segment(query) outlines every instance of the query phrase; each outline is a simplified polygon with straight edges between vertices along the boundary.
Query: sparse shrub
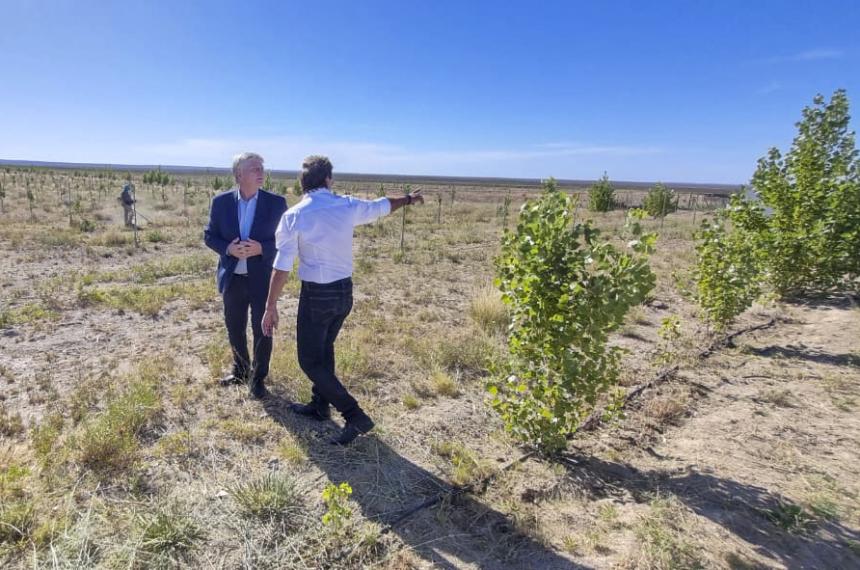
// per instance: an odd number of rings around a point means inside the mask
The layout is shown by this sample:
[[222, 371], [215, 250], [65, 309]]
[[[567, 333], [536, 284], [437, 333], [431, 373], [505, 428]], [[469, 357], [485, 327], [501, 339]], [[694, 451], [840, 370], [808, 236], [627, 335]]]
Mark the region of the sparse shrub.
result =
[[603, 177], [593, 185], [589, 189], [588, 193], [589, 197], [589, 210], [596, 212], [604, 212], [611, 211], [615, 206], [614, 189], [605, 171]]
[[278, 452], [281, 457], [290, 464], [297, 465], [304, 463], [307, 459], [307, 448], [301, 441], [291, 437], [283, 437], [278, 445]]
[[246, 444], [261, 443], [269, 435], [270, 431], [268, 426], [259, 422], [254, 422], [236, 418], [230, 418], [219, 421], [217, 425], [222, 431], [230, 436], [230, 438]]
[[491, 334], [501, 333], [506, 330], [510, 322], [510, 314], [507, 306], [502, 302], [501, 297], [497, 290], [491, 287], [485, 287], [479, 291], [477, 295], [471, 300], [469, 311], [469, 315], [476, 324], [485, 332]]
[[156, 448], [157, 453], [163, 457], [187, 457], [192, 451], [192, 440], [191, 435], [187, 430], [163, 435], [158, 441]]
[[44, 418], [37, 426], [32, 429], [30, 435], [32, 447], [37, 459], [45, 466], [51, 464], [55, 458], [54, 451], [57, 443], [62, 433], [62, 429], [64, 425], [64, 420], [62, 414], [58, 413], [51, 413]]
[[152, 229], [154, 230], [149, 230], [146, 234], [146, 241], [153, 243], [163, 243], [168, 241], [167, 235], [156, 229]]
[[495, 358], [498, 352], [496, 345], [484, 335], [471, 333], [472, 334], [457, 334], [440, 338], [430, 345], [429, 362], [430, 367], [438, 366], [446, 370], [461, 374], [474, 375], [483, 372]]
[[13, 461], [0, 467], [0, 501], [6, 501], [15, 498], [20, 498], [24, 496], [23, 486], [30, 473], [29, 469], [25, 466], [17, 463]]
[[82, 233], [91, 233], [95, 231], [96, 227], [94, 223], [86, 218], [81, 218], [78, 224], [78, 230]]
[[460, 395], [460, 392], [453, 378], [443, 369], [435, 369], [431, 375], [431, 384], [434, 392], [439, 396], [452, 397], [456, 397]]
[[406, 394], [402, 400], [403, 406], [410, 410], [414, 410], [421, 407], [421, 403], [417, 396], [413, 394]]
[[495, 366], [487, 385], [494, 409], [501, 415], [509, 432], [536, 445], [546, 452], [556, 452], [564, 448], [568, 436], [575, 432], [603, 395], [617, 384], [620, 348], [607, 346], [609, 334], [620, 327], [628, 310], [643, 301], [656, 282], [647, 258], [657, 237], [643, 233], [640, 225], [641, 211], [633, 211], [628, 218], [629, 252], [616, 248], [588, 223], [573, 223], [572, 198], [549, 185], [541, 198], [526, 203], [522, 209], [516, 230], [503, 238], [502, 251], [496, 261], [497, 283], [512, 313], [512, 325], [508, 340], [509, 359]]
[[825, 495], [817, 495], [810, 501], [809, 506], [810, 510], [818, 517], [825, 520], [838, 520], [840, 515], [840, 509], [837, 503], [831, 498]]
[[344, 525], [353, 515], [352, 509], [348, 506], [348, 501], [353, 491], [348, 482], [343, 482], [338, 485], [331, 483], [327, 484], [322, 493], [322, 499], [327, 509], [322, 518], [322, 523], [338, 531], [342, 529]]
[[[750, 234], [739, 229], [731, 232], [726, 231], [725, 222], [726, 215], [722, 214], [712, 221], [704, 220], [700, 230], [695, 236], [698, 241], [696, 245], [697, 260], [693, 271], [693, 275], [696, 286], [694, 297], [704, 312], [707, 320], [720, 332], [724, 330], [761, 295], [761, 250], [755, 247]], [[737, 203], [737, 198], [732, 198], [737, 207], [747, 208], [747, 205]]]
[[23, 433], [24, 429], [23, 420], [18, 412], [8, 412], [4, 406], [0, 403], [0, 436], [9, 437], [13, 437]]
[[37, 525], [35, 510], [32, 500], [25, 498], [10, 500], [3, 500], [0, 504], [0, 545], [6, 544], [15, 545], [26, 541], [31, 535]]
[[304, 509], [302, 495], [295, 482], [292, 478], [284, 474], [270, 473], [263, 477], [245, 483], [241, 483], [232, 488], [230, 492], [241, 512], [246, 516], [267, 520], [277, 519], [282, 522], [290, 523], [287, 526], [298, 526], [299, 519]]
[[90, 245], [110, 247], [121, 247], [131, 245], [133, 241], [132, 235], [121, 233], [115, 229], [111, 229], [102, 234], [94, 236], [89, 241]]
[[683, 418], [687, 411], [690, 397], [689, 389], [681, 386], [670, 386], [660, 394], [647, 400], [643, 407], [645, 415], [653, 424], [659, 428], [668, 424], [676, 424]]
[[667, 187], [661, 183], [658, 183], [650, 189], [643, 202], [643, 208], [651, 217], [658, 218], [663, 218], [670, 213], [677, 211], [679, 198], [675, 191]]
[[474, 453], [459, 443], [450, 441], [442, 441], [431, 443], [431, 451], [440, 456], [449, 460], [452, 465], [451, 480], [454, 485], [462, 487], [477, 483], [492, 473], [491, 469], [476, 457]]
[[658, 335], [661, 340], [658, 347], [658, 352], [655, 360], [658, 365], [665, 365], [670, 363], [674, 358], [677, 344], [681, 336], [681, 322], [679, 317], [675, 315], [670, 315], [662, 320], [660, 328], [658, 330]]
[[816, 523], [815, 517], [808, 512], [801, 506], [796, 504], [780, 501], [774, 509], [767, 510], [764, 514], [770, 521], [784, 530], [794, 533], [801, 533], [806, 531]]
[[149, 567], [175, 567], [192, 551], [197, 548], [199, 544], [205, 537], [205, 533], [197, 523], [190, 517], [181, 513], [175, 507], [161, 510], [155, 513], [141, 515], [138, 519], [137, 524], [140, 535], [140, 554], [145, 564]]
[[75, 451], [75, 457], [82, 466], [97, 472], [107, 474], [124, 471], [134, 466], [138, 459], [138, 437], [142, 430], [161, 412], [161, 400], [153, 384], [139, 380], [132, 383], [124, 393], [110, 401], [102, 413], [83, 423], [80, 430], [71, 438], [70, 447]]

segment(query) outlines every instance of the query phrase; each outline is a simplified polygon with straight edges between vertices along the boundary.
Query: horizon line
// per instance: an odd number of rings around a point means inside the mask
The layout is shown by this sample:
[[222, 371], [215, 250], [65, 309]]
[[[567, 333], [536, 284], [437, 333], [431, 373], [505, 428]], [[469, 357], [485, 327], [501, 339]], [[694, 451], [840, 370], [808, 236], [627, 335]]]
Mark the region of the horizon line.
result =
[[[432, 183], [433, 182], [485, 185], [494, 184], [505, 186], [539, 186], [551, 177], [540, 178], [534, 177], [510, 177], [413, 174], [399, 174], [340, 172], [337, 177], [346, 180], [369, 181], [384, 181], [394, 179], [401, 179], [405, 181]], [[231, 173], [231, 167], [193, 166], [185, 165], [130, 164], [112, 163], [91, 163], [13, 159], [0, 159], [0, 166], [31, 167], [66, 169], [117, 170], [139, 171], [161, 169], [169, 173]], [[713, 183], [666, 181], [656, 180], [652, 181], [610, 180], [613, 185], [629, 185], [635, 187], [650, 186], [659, 183], [675, 188], [705, 190], [709, 189], [722, 190], [739, 190], [746, 185], [737, 183]], [[577, 179], [555, 178], [559, 185], [576, 188], [594, 184], [598, 179]], [[299, 171], [292, 169], [267, 169], [270, 173], [284, 175], [297, 175]]]

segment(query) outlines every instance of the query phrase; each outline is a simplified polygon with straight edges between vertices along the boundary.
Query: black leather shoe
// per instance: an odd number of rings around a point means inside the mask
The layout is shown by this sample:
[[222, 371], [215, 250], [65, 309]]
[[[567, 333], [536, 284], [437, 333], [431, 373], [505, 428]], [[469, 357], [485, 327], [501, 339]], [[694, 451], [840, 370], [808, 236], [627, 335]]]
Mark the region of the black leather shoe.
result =
[[331, 439], [330, 443], [334, 445], [346, 446], [356, 439], [360, 435], [369, 432], [375, 425], [371, 418], [364, 414], [359, 417], [346, 423], [340, 434], [336, 437]]
[[231, 373], [218, 380], [219, 385], [224, 386], [236, 385], [240, 385], [245, 383], [244, 377]]
[[318, 421], [322, 421], [330, 419], [331, 415], [330, 407], [327, 405], [323, 407], [313, 404], [290, 403], [289, 407], [292, 412]]

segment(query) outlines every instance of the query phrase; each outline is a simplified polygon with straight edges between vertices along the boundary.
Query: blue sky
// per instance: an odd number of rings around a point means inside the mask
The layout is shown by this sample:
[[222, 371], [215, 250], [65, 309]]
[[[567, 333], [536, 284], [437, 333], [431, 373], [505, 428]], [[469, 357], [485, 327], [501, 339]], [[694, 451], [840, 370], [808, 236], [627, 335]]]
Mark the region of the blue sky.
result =
[[227, 166], [233, 153], [253, 149], [265, 155], [268, 167], [296, 169], [305, 154], [327, 153], [339, 171], [382, 173], [530, 177], [597, 178], [606, 170], [612, 179], [745, 183], [769, 146], [787, 147], [802, 109], [817, 94], [846, 88], [857, 115], [860, 93], [860, 1], [517, 2], [378, 1], [324, 2], [124, 2], [0, 0], [4, 24], [0, 40], [0, 158], [56, 161]]

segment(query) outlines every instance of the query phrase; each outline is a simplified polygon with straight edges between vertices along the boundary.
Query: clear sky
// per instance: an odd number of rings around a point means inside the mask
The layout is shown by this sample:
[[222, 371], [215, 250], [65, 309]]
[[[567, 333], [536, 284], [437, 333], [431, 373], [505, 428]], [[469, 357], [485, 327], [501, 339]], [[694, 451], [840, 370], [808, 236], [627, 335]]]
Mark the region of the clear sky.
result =
[[595, 179], [605, 171], [615, 180], [745, 183], [769, 146], [787, 147], [802, 109], [815, 95], [846, 87], [855, 115], [860, 114], [860, 1], [818, 1], [542, 2], [485, 2], [432, 0], [304, 2], [0, 0], [3, 25], [0, 35], [0, 158], [80, 162], [228, 166], [233, 154], [247, 149], [263, 153], [270, 168], [295, 169], [307, 153], [328, 154], [339, 171], [402, 174], [578, 178]]

